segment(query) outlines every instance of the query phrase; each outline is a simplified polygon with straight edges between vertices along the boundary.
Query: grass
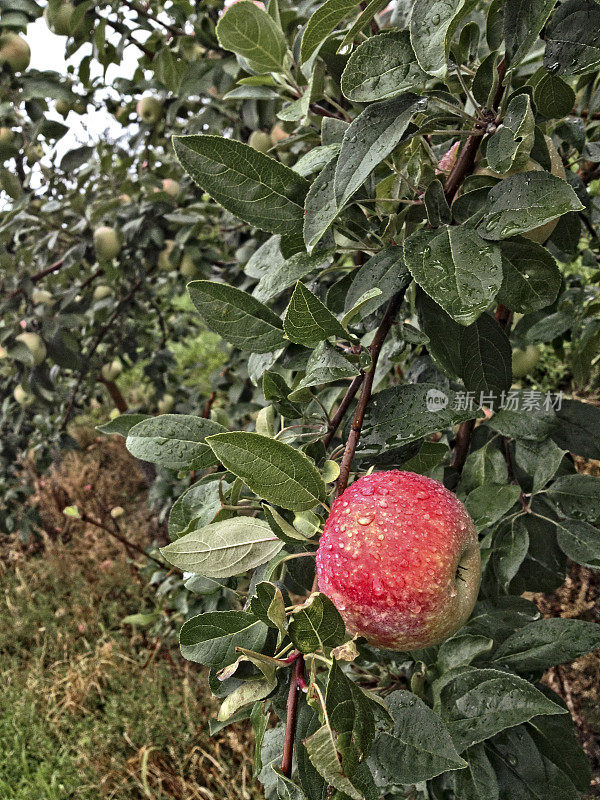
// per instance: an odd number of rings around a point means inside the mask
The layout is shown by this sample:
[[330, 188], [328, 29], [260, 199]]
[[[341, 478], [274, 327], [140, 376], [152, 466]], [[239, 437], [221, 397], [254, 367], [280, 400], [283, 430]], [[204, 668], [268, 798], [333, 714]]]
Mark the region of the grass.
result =
[[[225, 729], [217, 737], [209, 737], [207, 720], [216, 713], [202, 672], [148, 635], [120, 622], [126, 615], [155, 608], [154, 592], [139, 575], [139, 564], [128, 558], [121, 545], [98, 530], [67, 520], [59, 540], [47, 540], [43, 550], [35, 554], [7, 541], [0, 542], [0, 571], [4, 590], [0, 605], [0, 794], [1, 800], [143, 800], [253, 800], [262, 796], [251, 775], [252, 742], [247, 730], [238, 726]], [[87, 454], [73, 456], [60, 469], [61, 485], [77, 495], [77, 479], [93, 482], [94, 463], [99, 470], [107, 457], [101, 445]], [[128, 510], [131, 527], [127, 534], [139, 542], [150, 541], [143, 495]], [[126, 455], [111, 479], [118, 485], [121, 481], [120, 469], [132, 469]], [[53, 479], [47, 475], [43, 497], [48, 499]], [[89, 496], [89, 501], [98, 514], [99, 499]], [[98, 481], [102, 498], [109, 489]]]

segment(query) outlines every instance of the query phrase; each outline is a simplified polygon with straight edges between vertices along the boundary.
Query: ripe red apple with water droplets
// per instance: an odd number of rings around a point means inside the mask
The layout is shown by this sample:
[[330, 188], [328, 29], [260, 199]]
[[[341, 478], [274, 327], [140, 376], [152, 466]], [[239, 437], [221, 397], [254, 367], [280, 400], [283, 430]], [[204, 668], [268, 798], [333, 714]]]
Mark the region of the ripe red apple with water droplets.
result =
[[371, 644], [391, 650], [409, 651], [430, 646], [445, 640], [465, 624], [476, 602], [481, 576], [481, 562], [477, 533], [472, 520], [458, 498], [437, 481], [414, 473], [393, 470], [371, 474], [356, 481], [334, 502], [320, 541], [316, 560], [319, 589], [332, 600], [340, 612], [350, 634], [362, 636]]

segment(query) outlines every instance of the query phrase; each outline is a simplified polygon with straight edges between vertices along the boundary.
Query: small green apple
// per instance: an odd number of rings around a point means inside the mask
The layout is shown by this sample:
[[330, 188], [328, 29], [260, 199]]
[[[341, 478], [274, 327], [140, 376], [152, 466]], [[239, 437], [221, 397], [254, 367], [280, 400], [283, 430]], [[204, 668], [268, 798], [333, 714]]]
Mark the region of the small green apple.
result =
[[163, 112], [163, 107], [161, 102], [154, 96], [148, 95], [140, 99], [137, 104], [137, 112], [139, 117], [144, 124], [151, 125], [155, 124], [162, 116]]
[[100, 301], [114, 294], [113, 290], [110, 286], [100, 284], [95, 287], [93, 294], [93, 301]]
[[45, 20], [50, 30], [55, 34], [61, 36], [68, 36], [71, 32], [71, 21], [75, 8], [71, 2], [63, 0], [60, 4], [50, 3], [46, 6], [44, 13]]
[[539, 345], [532, 344], [527, 346], [525, 350], [517, 348], [513, 350], [512, 357], [512, 366], [513, 378], [521, 378], [527, 376], [532, 372], [539, 360], [540, 356], [540, 349]]
[[16, 340], [20, 342], [29, 350], [33, 357], [33, 362], [36, 367], [43, 362], [46, 356], [46, 347], [41, 337], [37, 333], [29, 332], [25, 332], [15, 336]]
[[13, 32], [7, 32], [0, 35], [0, 64], [7, 64], [13, 72], [23, 72], [28, 68], [31, 58], [31, 52], [28, 43], [20, 36]]
[[23, 406], [29, 405], [33, 399], [31, 395], [23, 388], [21, 384], [18, 384], [13, 391], [13, 396], [16, 402]]
[[106, 381], [114, 381], [122, 373], [123, 367], [121, 362], [116, 359], [111, 362], [104, 364], [101, 369], [101, 374], [102, 378]]
[[63, 118], [67, 116], [72, 109], [72, 105], [67, 100], [63, 99], [58, 99], [55, 103], [55, 108], [56, 112], [62, 116]]
[[270, 135], [260, 130], [256, 130], [251, 133], [247, 143], [251, 147], [259, 152], [266, 154], [271, 148], [272, 144]]
[[161, 399], [157, 402], [157, 408], [160, 414], [169, 413], [172, 409], [175, 403], [175, 399], [170, 393], [165, 393]]
[[53, 305], [55, 301], [52, 293], [46, 290], [40, 289], [34, 289], [31, 294], [31, 298], [34, 305]]
[[117, 232], [114, 228], [107, 226], [101, 226], [94, 231], [93, 238], [96, 253], [99, 259], [109, 261], [116, 257], [119, 253], [121, 249], [121, 244]]

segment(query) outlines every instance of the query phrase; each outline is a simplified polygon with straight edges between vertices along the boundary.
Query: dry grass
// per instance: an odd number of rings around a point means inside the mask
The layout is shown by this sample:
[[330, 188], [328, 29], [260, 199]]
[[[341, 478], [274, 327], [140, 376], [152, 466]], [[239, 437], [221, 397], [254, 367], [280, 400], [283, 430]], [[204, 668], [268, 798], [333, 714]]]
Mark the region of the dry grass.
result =
[[105, 520], [116, 504], [127, 508], [120, 528], [129, 540], [145, 548], [161, 532], [147, 509], [144, 477], [118, 438], [93, 443], [86, 451], [67, 454], [61, 464], [38, 482], [37, 497], [41, 502], [45, 536], [37, 552], [13, 539], [0, 542], [0, 569], [3, 585], [0, 613], [0, 680], [4, 689], [0, 697], [0, 797], [15, 800], [98, 800], [102, 798], [113, 800], [253, 800], [262, 796], [252, 777], [252, 739], [247, 728], [235, 725], [210, 738], [207, 721], [216, 714], [216, 703], [209, 693], [204, 672], [180, 658], [177, 648], [158, 641], [155, 636], [121, 624], [125, 615], [157, 608], [154, 591], [140, 572], [145, 560], [135, 551], [130, 554], [103, 530], [63, 516], [62, 507], [75, 504], [84, 512]]

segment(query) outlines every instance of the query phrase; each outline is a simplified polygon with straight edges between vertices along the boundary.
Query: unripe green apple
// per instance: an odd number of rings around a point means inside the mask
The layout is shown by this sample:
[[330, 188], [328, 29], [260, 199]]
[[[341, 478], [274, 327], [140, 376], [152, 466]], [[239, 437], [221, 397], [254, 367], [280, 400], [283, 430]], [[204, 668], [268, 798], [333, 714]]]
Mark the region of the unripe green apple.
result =
[[101, 374], [102, 378], [106, 381], [114, 381], [121, 374], [123, 369], [122, 364], [119, 360], [114, 360], [111, 362], [107, 363], [102, 366], [101, 370]]
[[46, 356], [46, 347], [42, 339], [37, 333], [29, 332], [25, 332], [15, 336], [16, 340], [20, 342], [29, 350], [33, 357], [33, 362], [36, 367], [43, 362]]
[[107, 226], [101, 226], [94, 231], [93, 238], [96, 253], [99, 259], [104, 260], [111, 260], [117, 256], [121, 249], [121, 244], [117, 232], [114, 228]]
[[531, 373], [538, 362], [540, 357], [540, 349], [538, 345], [532, 344], [527, 346], [525, 350], [519, 349], [514, 349], [512, 353], [512, 366], [513, 378], [522, 378]]
[[28, 44], [22, 37], [13, 32], [7, 32], [0, 35], [0, 64], [7, 64], [13, 72], [21, 72], [26, 70], [30, 64], [31, 52]]
[[106, 285], [99, 285], [95, 287], [93, 294], [93, 301], [100, 301], [114, 294], [113, 289]]
[[57, 113], [64, 117], [66, 117], [72, 108], [71, 104], [66, 100], [62, 99], [58, 99], [55, 104], [55, 108]]
[[153, 96], [145, 96], [140, 99], [137, 104], [137, 113], [142, 122], [149, 125], [153, 125], [162, 117], [163, 109], [162, 103], [158, 99]]
[[179, 183], [173, 179], [167, 178], [162, 181], [162, 187], [163, 191], [173, 198], [177, 198], [179, 196], [181, 188]]
[[251, 133], [247, 143], [249, 146], [258, 151], [266, 154], [272, 146], [271, 138], [270, 135], [260, 130], [256, 130]]
[[115, 111], [115, 116], [116, 120], [122, 124], [127, 124], [129, 117], [129, 110], [125, 106], [121, 106]]
[[18, 384], [13, 391], [13, 396], [16, 402], [23, 406], [29, 405], [33, 399], [29, 393], [23, 388], [21, 384]]
[[439, 482], [418, 474], [393, 470], [369, 475], [356, 481], [334, 502], [319, 543], [316, 560], [319, 589], [333, 601], [343, 618], [350, 635], [364, 636], [370, 644], [391, 650], [408, 651], [429, 647], [448, 638], [466, 623], [476, 602], [481, 576], [481, 559], [476, 529], [462, 503]]
[[189, 254], [185, 253], [182, 258], [179, 267], [180, 272], [183, 276], [191, 278], [195, 276], [197, 272], [195, 264], [192, 258]]
[[58, 6], [49, 4], [44, 11], [44, 17], [49, 28], [54, 34], [61, 36], [68, 36], [71, 32], [70, 27], [71, 19], [75, 9], [72, 3], [63, 1]]
[[175, 400], [171, 394], [167, 393], [157, 402], [157, 408], [160, 414], [164, 414], [170, 412], [174, 406]]
[[159, 270], [170, 271], [174, 269], [174, 267], [170, 260], [170, 256], [172, 251], [176, 244], [174, 240], [166, 240], [164, 244], [164, 248], [159, 254], [157, 263]]
[[54, 305], [54, 298], [51, 292], [46, 290], [38, 289], [33, 289], [31, 296], [32, 302], [36, 305]]
[[13, 143], [15, 136], [15, 132], [11, 128], [7, 127], [0, 127], [0, 145], [7, 146], [11, 145]]

